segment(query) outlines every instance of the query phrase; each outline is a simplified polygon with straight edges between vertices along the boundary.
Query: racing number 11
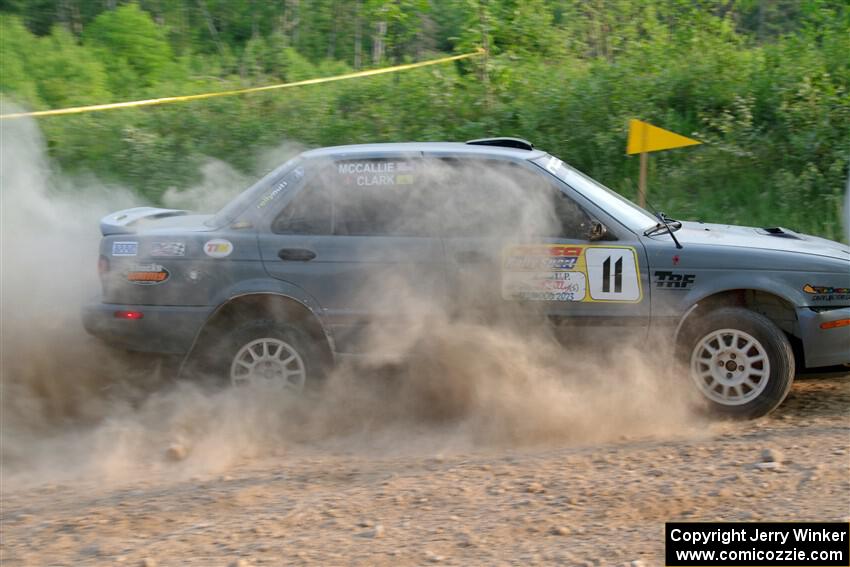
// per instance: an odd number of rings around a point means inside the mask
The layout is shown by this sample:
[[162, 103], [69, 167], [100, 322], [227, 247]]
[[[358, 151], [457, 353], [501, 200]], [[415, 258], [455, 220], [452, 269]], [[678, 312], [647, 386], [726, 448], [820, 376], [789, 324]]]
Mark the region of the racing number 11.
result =
[[[606, 293], [611, 293], [611, 262], [612, 258], [610, 256], [603, 262], [602, 291]], [[614, 284], [614, 293], [622, 293], [623, 257], [616, 259], [613, 278]]]
[[588, 290], [590, 298], [595, 301], [636, 302], [641, 300], [640, 277], [637, 265], [637, 258], [633, 247], [599, 247], [591, 246], [584, 249], [588, 279]]

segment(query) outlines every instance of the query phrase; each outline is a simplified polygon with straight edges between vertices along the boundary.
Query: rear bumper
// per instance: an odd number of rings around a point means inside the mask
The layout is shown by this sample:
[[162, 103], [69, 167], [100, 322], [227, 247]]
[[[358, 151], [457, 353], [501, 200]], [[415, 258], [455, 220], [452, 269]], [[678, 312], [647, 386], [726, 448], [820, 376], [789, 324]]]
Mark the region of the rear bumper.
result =
[[823, 329], [821, 325], [839, 320], [850, 319], [850, 307], [817, 312], [809, 308], [797, 308], [797, 315], [800, 334], [804, 349], [805, 366], [811, 368], [844, 364], [850, 363], [850, 326], [845, 326]]
[[[110, 304], [97, 302], [86, 305], [82, 311], [83, 324], [87, 332], [113, 345], [135, 351], [165, 354], [184, 354], [188, 352], [196, 336], [211, 312], [210, 307], [155, 306]], [[141, 312], [143, 316], [139, 319], [118, 318], [114, 315], [118, 311], [128, 311]]]

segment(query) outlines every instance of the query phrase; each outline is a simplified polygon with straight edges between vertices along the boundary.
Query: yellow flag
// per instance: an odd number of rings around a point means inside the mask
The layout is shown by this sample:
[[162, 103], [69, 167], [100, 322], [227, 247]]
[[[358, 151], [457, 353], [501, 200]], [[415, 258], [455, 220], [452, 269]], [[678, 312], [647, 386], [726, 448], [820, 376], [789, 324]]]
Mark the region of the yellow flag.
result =
[[702, 143], [698, 141], [660, 128], [640, 120], [632, 119], [629, 123], [629, 132], [627, 148], [627, 155], [670, 149], [700, 144]]

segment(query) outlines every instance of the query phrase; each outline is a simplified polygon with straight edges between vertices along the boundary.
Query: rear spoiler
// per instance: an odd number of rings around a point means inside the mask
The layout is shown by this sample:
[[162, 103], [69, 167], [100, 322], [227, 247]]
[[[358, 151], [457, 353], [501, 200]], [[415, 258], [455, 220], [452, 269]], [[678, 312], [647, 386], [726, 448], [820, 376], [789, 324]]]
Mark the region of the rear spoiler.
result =
[[103, 236], [119, 234], [127, 234], [135, 232], [135, 225], [141, 221], [146, 220], [154, 220], [169, 217], [185, 215], [189, 213], [185, 210], [157, 208], [153, 207], [136, 207], [112, 213], [102, 218], [100, 222], [100, 229]]

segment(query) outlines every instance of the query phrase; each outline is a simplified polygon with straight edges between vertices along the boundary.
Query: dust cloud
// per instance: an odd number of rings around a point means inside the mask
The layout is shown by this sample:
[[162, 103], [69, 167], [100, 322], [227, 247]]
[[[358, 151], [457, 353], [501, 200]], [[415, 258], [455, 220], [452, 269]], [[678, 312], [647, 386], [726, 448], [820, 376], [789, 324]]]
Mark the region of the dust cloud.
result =
[[[5, 487], [86, 476], [110, 483], [162, 472], [173, 478], [217, 473], [246, 460], [299, 449], [371, 452], [465, 451], [542, 443], [581, 444], [635, 437], [698, 434], [706, 424], [696, 415], [690, 386], [647, 362], [646, 347], [617, 336], [617, 348], [593, 357], [583, 348], [563, 349], [563, 339], [541, 324], [542, 312], [514, 307], [493, 311], [494, 273], [458, 262], [449, 281], [441, 284], [409, 274], [374, 274], [375, 279], [359, 300], [365, 311], [390, 310], [403, 325], [370, 327], [362, 341], [380, 355], [356, 365], [340, 364], [318, 390], [297, 400], [283, 392], [254, 389], [211, 389], [176, 377], [171, 364], [112, 350], [85, 334], [80, 323], [80, 306], [100, 292], [97, 275], [98, 219], [110, 211], [143, 204], [129, 190], [65, 176], [47, 159], [44, 141], [34, 121], [3, 122], [0, 170], [2, 177], [2, 377], [0, 384], [0, 467]], [[485, 254], [498, 255], [505, 241], [538, 237], [558, 228], [550, 197], [531, 193], [494, 172], [441, 164], [417, 173], [446, 207], [397, 229], [400, 234], [426, 234], [440, 221], [442, 228], [487, 237], [478, 243]], [[248, 184], [242, 175], [222, 162], [210, 162], [202, 172], [206, 182], [184, 191], [171, 190], [164, 195], [167, 206], [211, 209]], [[518, 210], [485, 194], [494, 187], [521, 195], [525, 206]], [[486, 205], [491, 224], [470, 226], [471, 211]], [[423, 194], [414, 190], [406, 203], [393, 206], [422, 209]], [[288, 143], [268, 154], [281, 161], [298, 149]], [[463, 179], [485, 193], [457, 192], [451, 184]], [[453, 297], [451, 302], [435, 301], [434, 292]]]
[[[162, 196], [163, 206], [170, 208], [209, 212], [219, 210], [241, 191], [252, 184], [257, 179], [238, 171], [226, 162], [215, 159], [207, 159], [200, 168], [201, 181], [196, 185], [186, 188], [169, 187]], [[258, 171], [264, 174], [306, 150], [304, 146], [290, 142], [285, 142], [274, 148], [262, 151], [256, 160]]]

